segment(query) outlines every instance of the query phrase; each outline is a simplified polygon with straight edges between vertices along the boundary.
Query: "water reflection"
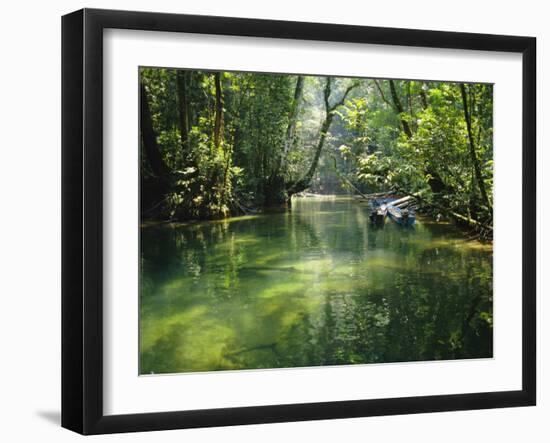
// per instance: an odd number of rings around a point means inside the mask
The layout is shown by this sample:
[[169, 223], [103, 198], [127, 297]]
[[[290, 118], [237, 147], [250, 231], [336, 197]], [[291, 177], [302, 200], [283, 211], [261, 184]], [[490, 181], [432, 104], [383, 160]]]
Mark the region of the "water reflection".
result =
[[469, 241], [451, 226], [420, 219], [414, 229], [402, 229], [388, 221], [382, 230], [369, 225], [367, 208], [347, 199], [309, 199], [293, 199], [292, 212], [239, 218], [181, 226], [142, 227], [141, 238], [140, 322], [140, 372], [145, 374], [221, 370], [488, 357], [492, 357], [492, 246]]

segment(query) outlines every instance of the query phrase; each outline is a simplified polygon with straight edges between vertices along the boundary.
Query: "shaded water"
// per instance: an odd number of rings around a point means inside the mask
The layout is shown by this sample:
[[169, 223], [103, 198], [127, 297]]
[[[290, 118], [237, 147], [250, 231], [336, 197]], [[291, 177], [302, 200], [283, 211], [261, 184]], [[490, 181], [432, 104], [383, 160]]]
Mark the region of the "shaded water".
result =
[[382, 230], [369, 224], [367, 207], [345, 198], [293, 198], [291, 212], [238, 218], [178, 226], [160, 226], [141, 228], [140, 318], [140, 374], [240, 369], [266, 368], [492, 357], [492, 246], [465, 239], [453, 226], [420, 218], [412, 229], [399, 228], [388, 219]]

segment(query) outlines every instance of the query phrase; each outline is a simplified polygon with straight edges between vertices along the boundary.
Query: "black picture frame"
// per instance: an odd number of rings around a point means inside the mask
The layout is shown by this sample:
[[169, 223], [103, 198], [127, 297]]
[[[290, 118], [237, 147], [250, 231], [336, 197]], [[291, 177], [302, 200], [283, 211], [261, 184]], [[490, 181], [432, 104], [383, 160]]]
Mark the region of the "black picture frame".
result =
[[[64, 16], [62, 20], [62, 426], [83, 434], [94, 434], [293, 421], [524, 406], [536, 405], [536, 88], [536, 38], [525, 37], [386, 28], [158, 13], [83, 9]], [[103, 240], [103, 150], [102, 146], [103, 128], [103, 30], [108, 28], [307, 40], [506, 52], [522, 54], [522, 156], [523, 160], [522, 195], [522, 389], [515, 391], [470, 393], [460, 394], [264, 406], [117, 415], [103, 415], [103, 302], [102, 298]]]

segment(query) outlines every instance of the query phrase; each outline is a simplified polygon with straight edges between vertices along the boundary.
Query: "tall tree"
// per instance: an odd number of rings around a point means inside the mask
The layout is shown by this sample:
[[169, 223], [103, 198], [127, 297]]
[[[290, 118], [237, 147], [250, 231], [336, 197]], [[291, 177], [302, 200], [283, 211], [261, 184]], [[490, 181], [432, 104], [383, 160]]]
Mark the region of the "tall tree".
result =
[[179, 121], [181, 140], [181, 146], [182, 150], [181, 155], [182, 164], [185, 164], [187, 155], [190, 149], [189, 144], [189, 109], [188, 86], [188, 79], [189, 75], [188, 71], [182, 70], [177, 70], [177, 89], [178, 101]]
[[217, 151], [218, 150], [223, 136], [223, 97], [221, 81], [221, 73], [217, 71], [214, 75], [215, 91], [215, 106], [214, 139], [214, 145]]
[[390, 79], [389, 81], [390, 91], [394, 106], [396, 111], [399, 115], [403, 130], [406, 135], [409, 139], [412, 138], [412, 131], [408, 121], [407, 120], [404, 115], [405, 111], [399, 97], [394, 81]]
[[469, 143], [469, 149], [470, 155], [479, 189], [483, 200], [490, 212], [492, 212], [492, 208], [485, 186], [478, 157], [477, 157], [475, 144], [472, 129], [471, 113], [468, 104], [468, 99], [465, 85], [461, 82], [460, 87], [463, 105], [464, 116], [466, 124]]
[[326, 77], [323, 96], [325, 111], [325, 117], [321, 125], [320, 133], [316, 149], [311, 163], [305, 175], [290, 187], [289, 194], [300, 192], [308, 188], [317, 168], [319, 161], [334, 115], [336, 109], [343, 105], [349, 94], [354, 88], [358, 86], [357, 82], [351, 83], [345, 90], [341, 97], [332, 104], [330, 103], [333, 83], [333, 79], [330, 77]]
[[283, 150], [281, 157], [280, 165], [279, 170], [283, 169], [288, 156], [288, 154], [294, 141], [297, 122], [297, 117], [299, 112], [300, 104], [303, 92], [304, 82], [304, 76], [298, 76], [297, 78], [293, 100], [291, 105], [291, 109], [289, 117], [289, 121], [286, 133]]
[[149, 162], [153, 174], [158, 177], [165, 177], [170, 171], [163, 159], [158, 146], [156, 135], [154, 131], [148, 97], [146, 88], [143, 82], [140, 82], [140, 130], [142, 137], [143, 145], [145, 149], [146, 156]]

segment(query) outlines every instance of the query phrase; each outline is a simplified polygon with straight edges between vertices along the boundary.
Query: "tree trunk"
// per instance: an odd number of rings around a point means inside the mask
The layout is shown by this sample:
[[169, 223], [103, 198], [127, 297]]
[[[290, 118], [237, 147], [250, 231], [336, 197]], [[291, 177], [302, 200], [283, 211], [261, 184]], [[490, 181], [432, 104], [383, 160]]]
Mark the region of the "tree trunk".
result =
[[427, 95], [424, 89], [422, 88], [421, 87], [420, 94], [422, 106], [422, 107], [424, 110], [428, 108], [428, 100]]
[[157, 142], [153, 127], [151, 113], [146, 89], [143, 83], [140, 83], [140, 130], [146, 155], [152, 171], [155, 176], [160, 177], [166, 176], [170, 171], [162, 158]]
[[182, 165], [185, 165], [187, 159], [187, 155], [190, 149], [189, 144], [189, 103], [187, 89], [187, 85], [188, 71], [181, 70], [177, 72], [177, 87], [179, 118], [181, 141], [181, 153]]
[[492, 212], [492, 207], [487, 194], [481, 171], [481, 168], [476, 153], [471, 123], [471, 115], [468, 108], [467, 95], [465, 85], [461, 83], [460, 88], [462, 97], [464, 114], [466, 123], [469, 143], [469, 150], [474, 169], [475, 174], [479, 189], [483, 200], [490, 212]]
[[286, 133], [285, 141], [281, 158], [279, 169], [283, 169], [289, 152], [292, 146], [294, 139], [298, 113], [301, 99], [303, 93], [304, 77], [299, 75], [297, 78], [293, 102], [292, 102], [290, 115], [289, 118], [289, 122]]
[[405, 133], [409, 139], [412, 138], [412, 131], [409, 124], [407, 120], [403, 118], [404, 110], [400, 100], [393, 80], [389, 80], [390, 89], [392, 100], [393, 100], [394, 106], [400, 117], [402, 126]]
[[407, 82], [407, 104], [410, 116], [411, 116], [412, 119], [414, 116], [412, 99], [411, 88], [411, 81]]
[[333, 117], [333, 113], [327, 113], [325, 120], [322, 125], [320, 135], [315, 154], [309, 169], [304, 178], [305, 182], [309, 185], [312, 179], [318, 165], [319, 161], [326, 138], [329, 129], [332, 122]]
[[214, 136], [214, 144], [217, 151], [220, 146], [222, 138], [223, 132], [223, 100], [221, 80], [221, 72], [214, 73], [215, 87], [215, 113]]
[[[215, 89], [215, 114], [214, 118], [215, 122], [214, 127], [214, 145], [217, 152], [219, 152], [222, 147], [222, 142], [224, 134], [223, 102], [223, 93], [221, 81], [221, 73], [217, 71], [214, 75]], [[220, 196], [220, 203], [225, 204], [226, 197], [228, 194], [228, 186], [229, 170], [232, 160], [232, 147], [228, 142], [223, 148], [224, 169], [223, 167], [221, 182], [222, 188]], [[214, 184], [215, 180], [212, 181]]]

